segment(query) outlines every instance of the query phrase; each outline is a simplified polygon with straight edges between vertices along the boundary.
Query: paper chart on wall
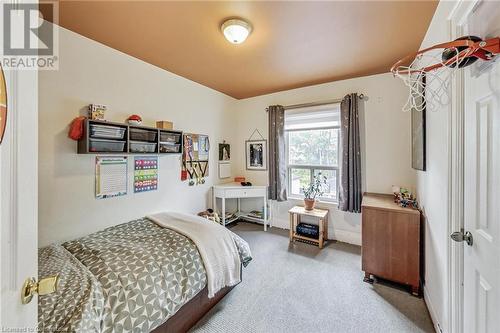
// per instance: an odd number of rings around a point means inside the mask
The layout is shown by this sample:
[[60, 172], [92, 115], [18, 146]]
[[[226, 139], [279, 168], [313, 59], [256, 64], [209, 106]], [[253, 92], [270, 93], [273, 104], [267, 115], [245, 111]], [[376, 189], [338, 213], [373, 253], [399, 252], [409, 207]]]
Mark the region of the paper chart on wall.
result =
[[198, 141], [199, 145], [198, 154], [198, 160], [203, 161], [208, 161], [209, 157], [209, 150], [210, 146], [209, 141], [209, 137], [205, 135], [198, 135]]
[[125, 195], [127, 194], [127, 157], [98, 157], [96, 159], [96, 173], [95, 192], [96, 198], [101, 199]]
[[157, 190], [158, 186], [158, 156], [148, 156], [146, 157], [135, 157], [134, 166], [134, 193], [152, 191]]

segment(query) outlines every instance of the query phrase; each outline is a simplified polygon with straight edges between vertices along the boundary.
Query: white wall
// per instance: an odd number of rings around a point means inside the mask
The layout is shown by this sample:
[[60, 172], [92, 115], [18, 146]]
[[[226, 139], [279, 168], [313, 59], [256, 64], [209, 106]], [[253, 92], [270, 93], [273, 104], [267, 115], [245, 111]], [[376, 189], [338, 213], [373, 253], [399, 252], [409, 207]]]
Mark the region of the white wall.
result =
[[[268, 177], [267, 171], [245, 171], [245, 142], [256, 128], [267, 138], [267, 115], [265, 107], [275, 104], [287, 105], [340, 98], [351, 92], [363, 93], [367, 98], [361, 103], [361, 137], [363, 160], [363, 190], [368, 192], [391, 193], [391, 186], [395, 184], [407, 186], [411, 188], [415, 188], [416, 176], [411, 166], [410, 131], [410, 115], [401, 111], [407, 97], [407, 90], [401, 81], [390, 74], [380, 74], [285, 91], [238, 101], [237, 133], [232, 151], [233, 169], [237, 174], [246, 176], [254, 184], [267, 184]], [[339, 212], [334, 205], [321, 205], [331, 210], [329, 232], [335, 239], [361, 245], [360, 214]], [[288, 228], [288, 209], [301, 201], [289, 200], [288, 202], [273, 205], [273, 224], [283, 228]]]
[[[238, 101], [227, 96], [158, 68], [64, 29], [60, 29], [60, 62], [58, 71], [41, 71], [39, 79], [39, 245], [70, 239], [159, 210], [176, 209], [194, 213], [209, 206], [210, 185], [217, 183], [217, 148], [211, 150], [210, 174], [205, 185], [191, 187], [179, 181], [180, 161], [178, 156], [160, 157], [160, 189], [153, 193], [131, 194], [132, 182], [127, 196], [97, 201], [94, 195], [94, 155], [76, 155], [76, 142], [67, 138], [68, 124], [90, 103], [108, 104], [107, 120], [123, 121], [130, 113], [142, 114], [145, 124], [153, 125], [155, 120], [172, 120], [178, 129], [210, 135], [213, 148], [224, 139], [232, 144], [233, 174], [243, 175], [256, 184], [267, 184], [267, 172], [245, 170], [245, 156], [244, 143], [256, 127], [267, 138], [267, 115], [264, 108], [273, 104], [285, 105], [339, 98], [350, 92], [364, 93], [367, 97], [363, 107], [362, 149], [363, 153], [363, 191], [389, 193], [393, 184], [416, 187], [426, 220], [425, 233], [425, 297], [435, 323], [447, 333], [447, 251], [446, 244], [448, 215], [444, 203], [448, 195], [448, 127], [449, 107], [427, 114], [427, 171], [416, 174], [411, 168], [410, 131], [410, 115], [400, 111], [408, 92], [401, 82], [389, 73], [335, 82], [281, 92]], [[332, 205], [323, 205], [331, 210], [330, 235], [339, 240], [360, 244], [360, 214], [341, 213]], [[455, 3], [441, 0], [421, 48], [450, 39], [446, 19]], [[287, 208], [299, 202], [291, 200], [274, 206], [274, 225], [288, 228]]]
[[[40, 71], [39, 87], [39, 245], [44, 246], [52, 242], [71, 239], [119, 223], [138, 218], [155, 211], [172, 209], [195, 213], [207, 208], [211, 185], [217, 182], [217, 144], [224, 139], [230, 143], [234, 132], [235, 99], [170, 73], [79, 35], [61, 28], [60, 37], [59, 71]], [[212, 146], [210, 153], [210, 174], [205, 185], [189, 187], [186, 182], [180, 182], [180, 156], [161, 156], [159, 163], [159, 191], [133, 194], [131, 177], [129, 177], [129, 195], [96, 201], [94, 192], [95, 174], [95, 155], [76, 155], [76, 143], [67, 137], [68, 127], [72, 119], [79, 115], [89, 103], [99, 103], [107, 105], [109, 109], [105, 115], [108, 120], [123, 122], [130, 113], [143, 115], [144, 124], [154, 126], [156, 120], [172, 120], [176, 129], [209, 135]], [[133, 170], [132, 161], [129, 161], [129, 175]]]
[[[401, 111], [407, 92], [402, 83], [388, 74], [377, 75], [329, 83], [271, 94], [243, 100], [237, 100], [148, 64], [67, 30], [60, 29], [60, 62], [58, 71], [45, 71], [40, 74], [39, 161], [39, 228], [40, 247], [52, 242], [70, 239], [159, 210], [175, 209], [194, 213], [210, 206], [210, 186], [217, 182], [217, 143], [225, 139], [231, 145], [234, 175], [243, 175], [256, 184], [267, 184], [267, 172], [245, 170], [245, 141], [256, 127], [267, 139], [267, 115], [264, 108], [273, 104], [287, 105], [342, 97], [351, 92], [364, 93], [367, 99], [362, 103], [361, 121], [363, 164], [363, 191], [390, 193], [393, 183], [413, 188], [415, 184], [415, 172], [411, 169], [410, 132], [410, 115]], [[154, 120], [173, 120], [176, 128], [192, 132], [210, 135], [212, 146], [211, 152], [210, 175], [205, 185], [190, 187], [180, 181], [180, 156], [160, 156], [159, 191], [137, 194], [131, 193], [132, 183], [130, 179], [128, 196], [96, 201], [94, 194], [95, 155], [76, 155], [76, 142], [67, 138], [68, 124], [91, 103], [101, 103], [109, 107], [105, 118], [122, 122], [131, 113], [142, 114], [145, 124], [154, 125]], [[340, 212], [334, 205], [323, 205], [331, 210], [330, 233], [335, 239], [355, 244], [361, 244], [360, 215]], [[274, 225], [288, 228], [287, 209], [300, 201], [291, 201], [273, 206]], [[133, 171], [129, 161], [129, 173]]]
[[[448, 236], [447, 231], [448, 215], [447, 206], [450, 168], [448, 160], [449, 148], [449, 126], [450, 106], [446, 105], [427, 113], [426, 128], [427, 171], [417, 173], [417, 192], [419, 200], [425, 219], [425, 299], [436, 327], [444, 332], [449, 332], [448, 313], [448, 279], [447, 258], [448, 254], [447, 243]], [[454, 1], [441, 1], [438, 6], [420, 49], [439, 43], [451, 40], [448, 17], [457, 3]]]

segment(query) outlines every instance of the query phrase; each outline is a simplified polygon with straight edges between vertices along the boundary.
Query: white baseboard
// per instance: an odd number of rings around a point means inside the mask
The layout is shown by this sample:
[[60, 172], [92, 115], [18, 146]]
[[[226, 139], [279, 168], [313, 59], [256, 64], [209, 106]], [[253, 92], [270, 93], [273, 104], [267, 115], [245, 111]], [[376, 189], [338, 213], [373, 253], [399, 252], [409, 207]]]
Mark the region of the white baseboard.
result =
[[429, 312], [434, 328], [435, 332], [438, 333], [444, 333], [437, 319], [437, 316], [429, 296], [426, 288], [425, 287], [423, 288], [424, 300], [425, 302]]
[[284, 219], [280, 219], [275, 217], [275, 218], [272, 219], [272, 223], [273, 227], [277, 227], [279, 228], [288, 230], [289, 228], [289, 221]]
[[332, 229], [334, 230], [329, 229], [329, 235], [334, 235], [333, 239], [338, 241], [347, 243], [355, 245], [361, 246], [361, 234], [357, 232], [348, 231], [339, 229]]
[[[349, 231], [340, 229], [333, 228], [329, 228], [328, 232], [330, 238], [338, 241], [343, 242], [350, 244], [361, 246], [361, 234], [358, 232]], [[273, 227], [289, 230], [289, 221], [283, 219], [273, 218]]]

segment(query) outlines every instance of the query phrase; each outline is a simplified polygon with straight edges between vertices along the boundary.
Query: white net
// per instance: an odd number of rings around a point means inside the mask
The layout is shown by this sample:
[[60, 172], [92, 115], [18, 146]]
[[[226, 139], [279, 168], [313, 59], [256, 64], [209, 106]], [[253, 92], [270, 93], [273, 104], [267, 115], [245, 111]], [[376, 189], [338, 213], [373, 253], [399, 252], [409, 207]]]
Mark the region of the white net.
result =
[[[409, 90], [408, 99], [403, 107], [403, 111], [407, 112], [412, 110], [421, 111], [425, 109], [430, 110], [436, 110], [441, 106], [449, 104], [450, 92], [450, 87], [454, 73], [462, 67], [463, 62], [467, 61], [467, 57], [473, 53], [471, 49], [459, 51], [456, 47], [448, 49], [453, 56], [447, 60], [442, 59], [444, 49], [434, 49], [416, 56], [410, 64], [406, 66], [398, 66], [393, 72], [395, 76], [401, 78]], [[437, 64], [441, 64], [443, 66], [430, 70], [425, 69]]]

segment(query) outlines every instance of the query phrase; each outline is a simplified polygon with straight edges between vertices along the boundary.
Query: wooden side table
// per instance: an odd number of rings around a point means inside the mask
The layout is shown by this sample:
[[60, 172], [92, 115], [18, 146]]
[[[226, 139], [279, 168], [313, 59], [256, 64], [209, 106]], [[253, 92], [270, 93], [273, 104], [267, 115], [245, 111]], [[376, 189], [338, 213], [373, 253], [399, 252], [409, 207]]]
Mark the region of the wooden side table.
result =
[[[322, 209], [314, 209], [310, 211], [307, 210], [303, 207], [299, 206], [295, 206], [289, 210], [290, 222], [290, 232], [289, 234], [290, 242], [297, 240], [302, 240], [314, 243], [318, 245], [320, 249], [323, 248], [324, 243], [328, 238], [328, 219], [329, 211]], [[300, 235], [296, 233], [296, 228], [300, 221], [301, 216], [310, 216], [319, 219], [319, 235], [318, 239], [308, 237]]]

